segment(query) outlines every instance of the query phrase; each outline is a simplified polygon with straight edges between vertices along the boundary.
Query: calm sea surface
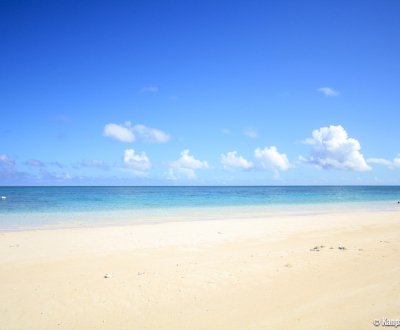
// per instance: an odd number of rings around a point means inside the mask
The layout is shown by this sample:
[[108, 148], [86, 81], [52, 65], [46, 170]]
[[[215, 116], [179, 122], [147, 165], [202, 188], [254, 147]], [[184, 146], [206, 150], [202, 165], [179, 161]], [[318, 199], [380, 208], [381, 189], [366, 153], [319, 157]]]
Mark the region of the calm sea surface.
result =
[[221, 210], [255, 210], [267, 212], [277, 210], [320, 210], [341, 207], [348, 209], [354, 207], [359, 209], [400, 210], [400, 205], [396, 203], [400, 200], [400, 186], [270, 186], [264, 187], [255, 187], [0, 187], [0, 196], [6, 196], [0, 202], [0, 229], [8, 229], [18, 227], [34, 227], [42, 224], [51, 225], [74, 223], [79, 217], [79, 224], [92, 223], [95, 213], [99, 222], [101, 217], [108, 218], [107, 222], [112, 223], [113, 214], [124, 214], [133, 220], [145, 215], [171, 217], [177, 212], [189, 211], [196, 212], [207, 209], [217, 212]]

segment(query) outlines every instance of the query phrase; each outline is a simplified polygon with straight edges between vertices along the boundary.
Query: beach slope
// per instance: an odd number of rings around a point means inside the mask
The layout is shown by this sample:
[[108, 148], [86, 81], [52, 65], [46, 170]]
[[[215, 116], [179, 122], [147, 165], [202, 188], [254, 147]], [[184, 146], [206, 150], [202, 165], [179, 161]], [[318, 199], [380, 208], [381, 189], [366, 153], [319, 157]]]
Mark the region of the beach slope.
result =
[[344, 213], [294, 216], [279, 216], [268, 218], [230, 219], [228, 215], [225, 220], [174, 222], [113, 227], [43, 230], [0, 233], [0, 329], [290, 329], [373, 329], [373, 319], [400, 319], [400, 212], [349, 212]]

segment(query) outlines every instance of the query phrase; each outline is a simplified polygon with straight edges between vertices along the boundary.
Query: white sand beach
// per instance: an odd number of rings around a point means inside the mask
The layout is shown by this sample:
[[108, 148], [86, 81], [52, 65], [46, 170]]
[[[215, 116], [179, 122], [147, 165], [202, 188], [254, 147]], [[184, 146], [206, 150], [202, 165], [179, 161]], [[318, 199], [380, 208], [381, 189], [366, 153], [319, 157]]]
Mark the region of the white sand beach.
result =
[[346, 213], [293, 216], [277, 216], [265, 219], [261, 218], [176, 222], [109, 227], [0, 232], [0, 329], [290, 329], [370, 329], [374, 319], [389, 318], [400, 319], [400, 212], [350, 212]]

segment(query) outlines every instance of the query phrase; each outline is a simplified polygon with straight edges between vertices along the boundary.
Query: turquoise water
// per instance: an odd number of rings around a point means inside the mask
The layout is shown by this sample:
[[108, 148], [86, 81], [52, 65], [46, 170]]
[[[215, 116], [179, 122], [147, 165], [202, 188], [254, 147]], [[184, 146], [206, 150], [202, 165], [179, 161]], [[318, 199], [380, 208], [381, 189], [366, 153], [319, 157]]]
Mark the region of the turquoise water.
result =
[[[90, 214], [102, 215], [112, 222], [112, 214], [116, 212], [130, 216], [134, 220], [139, 217], [150, 214], [155, 218], [161, 215], [165, 217], [172, 216], [178, 210], [197, 210], [211, 208], [215, 211], [219, 209], [234, 209], [239, 207], [247, 209], [256, 208], [263, 211], [292, 209], [296, 206], [301, 209], [312, 210], [331, 205], [341, 206], [348, 208], [352, 206], [374, 208], [385, 209], [385, 204], [388, 210], [396, 210], [400, 196], [400, 186], [272, 186], [266, 187], [259, 186], [255, 187], [0, 187], [0, 196], [6, 196], [6, 200], [0, 200], [0, 230], [17, 226], [30, 227], [43, 223], [47, 225], [65, 223], [79, 217], [80, 222]], [[86, 213], [86, 217], [78, 216]]]

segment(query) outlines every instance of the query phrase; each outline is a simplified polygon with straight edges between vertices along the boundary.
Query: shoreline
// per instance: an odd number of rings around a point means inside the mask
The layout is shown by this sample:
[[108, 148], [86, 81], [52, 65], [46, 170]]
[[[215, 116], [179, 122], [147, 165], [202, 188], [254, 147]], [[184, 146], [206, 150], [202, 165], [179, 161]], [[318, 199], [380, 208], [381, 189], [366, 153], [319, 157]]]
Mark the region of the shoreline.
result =
[[355, 202], [300, 204], [247, 205], [191, 207], [178, 207], [135, 210], [80, 211], [55, 212], [3, 213], [4, 217], [0, 226], [0, 233], [4, 232], [40, 230], [51, 230], [75, 228], [89, 228], [123, 226], [147, 224], [157, 224], [169, 222], [208, 221], [220, 221], [228, 219], [271, 218], [324, 215], [350, 213], [375, 212], [400, 212], [400, 207], [397, 203], [384, 201], [374, 201], [372, 202]]

